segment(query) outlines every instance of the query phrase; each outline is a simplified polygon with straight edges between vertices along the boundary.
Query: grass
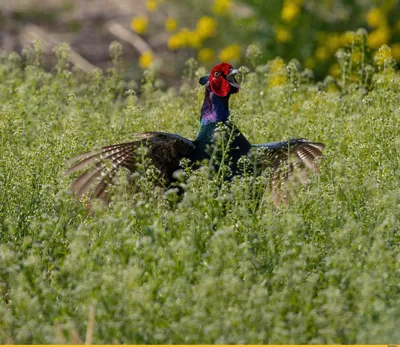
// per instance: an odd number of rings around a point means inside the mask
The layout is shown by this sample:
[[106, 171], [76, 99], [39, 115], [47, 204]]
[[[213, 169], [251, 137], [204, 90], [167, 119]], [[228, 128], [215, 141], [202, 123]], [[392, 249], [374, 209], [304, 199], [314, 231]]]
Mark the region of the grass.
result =
[[176, 203], [173, 193], [152, 189], [151, 171], [138, 177], [141, 190], [132, 194], [123, 173], [110, 208], [95, 202], [91, 213], [67, 191], [72, 179], [62, 176], [70, 157], [92, 148], [130, 139], [132, 133], [148, 130], [169, 131], [194, 139], [198, 128], [203, 89], [196, 81], [203, 71], [190, 64], [179, 91], [170, 89], [161, 91], [154, 70], [147, 71], [139, 97], [129, 89], [130, 83], [121, 81], [118, 66], [106, 72], [72, 73], [65, 68], [65, 46], [58, 50], [59, 63], [51, 73], [41, 69], [39, 51], [26, 51], [25, 60], [15, 54], [2, 54], [0, 61], [0, 335], [0, 342], [31, 343], [80, 342], [84, 340], [95, 343], [308, 343], [349, 344], [394, 343], [400, 340], [399, 231], [400, 205], [400, 86], [399, 75], [389, 68], [376, 69], [368, 89], [360, 82], [349, 83], [345, 74], [339, 86], [331, 80], [316, 84], [292, 61], [281, 85], [267, 86], [277, 73], [271, 63], [244, 70], [243, 89], [231, 98], [232, 119], [253, 143], [300, 137], [323, 142], [327, 145], [320, 172], [307, 187], [296, 187], [297, 193], [288, 206], [273, 207], [265, 178], [244, 177], [217, 185], [218, 176], [210, 179], [206, 169], [191, 174], [182, 201]]

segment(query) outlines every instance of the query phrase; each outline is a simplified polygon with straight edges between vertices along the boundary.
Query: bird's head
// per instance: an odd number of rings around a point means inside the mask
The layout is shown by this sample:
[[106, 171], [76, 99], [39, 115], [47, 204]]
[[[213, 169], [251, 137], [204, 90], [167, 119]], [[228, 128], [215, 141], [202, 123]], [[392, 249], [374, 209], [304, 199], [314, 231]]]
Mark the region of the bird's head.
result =
[[234, 76], [239, 73], [239, 70], [233, 68], [230, 64], [224, 62], [214, 67], [209, 75], [201, 77], [199, 80], [199, 84], [208, 86], [214, 94], [220, 97], [225, 97], [232, 93], [236, 93], [239, 91], [240, 87], [239, 83], [236, 81]]

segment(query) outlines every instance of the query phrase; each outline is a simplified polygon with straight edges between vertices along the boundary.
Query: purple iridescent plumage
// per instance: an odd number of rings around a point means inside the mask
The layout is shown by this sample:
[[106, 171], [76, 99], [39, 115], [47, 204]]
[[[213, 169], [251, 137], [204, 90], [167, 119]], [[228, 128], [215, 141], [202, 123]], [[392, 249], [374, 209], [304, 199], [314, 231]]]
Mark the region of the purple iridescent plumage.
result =
[[230, 114], [229, 109], [229, 94], [225, 97], [218, 97], [211, 91], [208, 85], [206, 88], [204, 101], [201, 110], [201, 125], [206, 125], [211, 123], [222, 122], [226, 122], [228, 119]]

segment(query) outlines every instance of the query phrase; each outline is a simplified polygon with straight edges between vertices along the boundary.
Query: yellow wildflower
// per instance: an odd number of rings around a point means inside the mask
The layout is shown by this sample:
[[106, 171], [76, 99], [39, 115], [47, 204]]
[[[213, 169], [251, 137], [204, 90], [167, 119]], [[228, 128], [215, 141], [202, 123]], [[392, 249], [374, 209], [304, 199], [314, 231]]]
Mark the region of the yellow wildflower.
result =
[[315, 57], [319, 60], [323, 61], [328, 59], [329, 57], [329, 53], [328, 49], [324, 46], [321, 46], [317, 48], [315, 52]]
[[178, 33], [171, 36], [170, 37], [168, 41], [168, 48], [172, 50], [178, 49], [184, 47], [186, 44], [186, 38], [184, 34], [183, 36], [181, 32]]
[[362, 56], [361, 52], [357, 50], [358, 51], [353, 51], [351, 54], [351, 60], [356, 63], [360, 62], [362, 58]]
[[173, 32], [175, 31], [177, 27], [177, 23], [176, 19], [170, 17], [166, 20], [165, 24], [165, 28], [167, 32]]
[[197, 32], [189, 31], [187, 31], [186, 34], [186, 44], [191, 47], [196, 48], [200, 47], [201, 43], [201, 39]]
[[336, 84], [337, 83], [331, 83], [327, 86], [326, 91], [328, 93], [335, 93], [339, 92], [339, 90]]
[[357, 33], [353, 31], [346, 31], [348, 32], [344, 32], [340, 37], [340, 42], [342, 46], [345, 46], [350, 45], [357, 40]]
[[228, 14], [230, 10], [232, 3], [231, 5], [231, 0], [215, 0], [212, 9], [213, 13], [220, 15]]
[[335, 63], [331, 65], [329, 69], [329, 72], [332, 76], [337, 77], [339, 76], [341, 72], [340, 67], [338, 63]]
[[196, 30], [197, 33], [201, 39], [203, 39], [211, 37], [215, 35], [216, 31], [216, 26], [217, 24], [216, 19], [208, 16], [203, 16], [197, 21]]
[[153, 54], [151, 51], [147, 51], [140, 56], [139, 60], [139, 64], [142, 69], [144, 69], [148, 68], [153, 61], [154, 59]]
[[360, 79], [358, 74], [354, 72], [352, 72], [349, 77], [349, 79], [350, 81], [355, 83], [359, 82]]
[[233, 44], [226, 47], [220, 51], [219, 56], [218, 56], [221, 61], [227, 61], [236, 60], [236, 61], [240, 59], [240, 46], [237, 44]]
[[315, 60], [313, 59], [315, 58], [309, 57], [304, 61], [304, 66], [307, 68], [311, 69], [315, 68], [316, 64]]
[[210, 48], [203, 48], [199, 50], [198, 55], [198, 60], [203, 63], [211, 63], [215, 61], [215, 51]]
[[188, 28], [182, 28], [179, 32], [169, 37], [168, 44], [169, 49], [173, 49], [172, 50], [181, 48], [186, 46], [190, 46], [196, 48], [198, 48], [201, 44], [201, 39], [197, 33], [189, 30]]
[[386, 44], [379, 48], [379, 49], [376, 54], [375, 53], [374, 59], [377, 64], [378, 65], [383, 66], [392, 61], [393, 59], [391, 51], [391, 50]]
[[283, 26], [277, 26], [275, 29], [275, 37], [277, 41], [282, 42], [286, 42], [290, 41], [292, 37], [291, 33], [289, 29]]
[[341, 44], [340, 35], [337, 33], [332, 33], [328, 35], [326, 40], [326, 44], [331, 53], [334, 53], [340, 48]]
[[284, 84], [285, 84], [286, 80], [286, 75], [284, 74], [277, 74], [269, 79], [268, 86], [271, 87], [275, 87], [280, 86]]
[[286, 66], [284, 62], [280, 57], [276, 57], [275, 59], [271, 60], [268, 64], [269, 69], [271, 76], [268, 82], [268, 86], [270, 87], [274, 87], [282, 85], [286, 82]]
[[132, 17], [131, 26], [132, 30], [137, 33], [139, 34], [143, 34], [147, 31], [148, 23], [148, 18], [145, 16], [138, 16], [133, 18]]
[[394, 58], [398, 61], [400, 61], [400, 43], [394, 43], [393, 45], [392, 43], [391, 49], [393, 58]]
[[386, 25], [386, 21], [387, 22], [385, 17], [381, 10], [378, 8], [372, 8], [367, 14], [367, 15], [366, 19], [369, 26], [374, 28], [378, 27], [382, 25]]
[[287, 1], [285, 5], [283, 7], [281, 12], [281, 16], [282, 20], [286, 22], [290, 22], [298, 16], [300, 12], [300, 10], [296, 3], [295, 3], [291, 1]]
[[276, 73], [281, 72], [285, 72], [286, 70], [286, 66], [284, 62], [281, 57], [277, 57], [275, 58], [269, 62], [268, 66], [269, 66], [271, 72]]
[[155, 12], [157, 10], [158, 4], [156, 0], [147, 0], [146, 5], [147, 10], [150, 12]]
[[389, 41], [391, 36], [390, 28], [385, 25], [371, 32], [368, 36], [368, 43], [370, 47], [375, 49], [378, 48]]

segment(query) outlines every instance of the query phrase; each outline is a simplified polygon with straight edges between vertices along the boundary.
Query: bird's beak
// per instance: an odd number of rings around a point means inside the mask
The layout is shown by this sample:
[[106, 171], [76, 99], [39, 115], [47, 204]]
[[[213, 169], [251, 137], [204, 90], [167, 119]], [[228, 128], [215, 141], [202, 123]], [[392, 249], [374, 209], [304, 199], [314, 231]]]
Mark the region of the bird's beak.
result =
[[207, 76], [204, 76], [199, 79], [199, 83], [202, 85], [204, 85], [208, 82], [209, 76], [210, 75], [205, 75]]
[[226, 77], [226, 79], [231, 86], [236, 88], [240, 89], [240, 85], [235, 79], [235, 75], [240, 74], [239, 70], [237, 69], [231, 69], [229, 73]]

